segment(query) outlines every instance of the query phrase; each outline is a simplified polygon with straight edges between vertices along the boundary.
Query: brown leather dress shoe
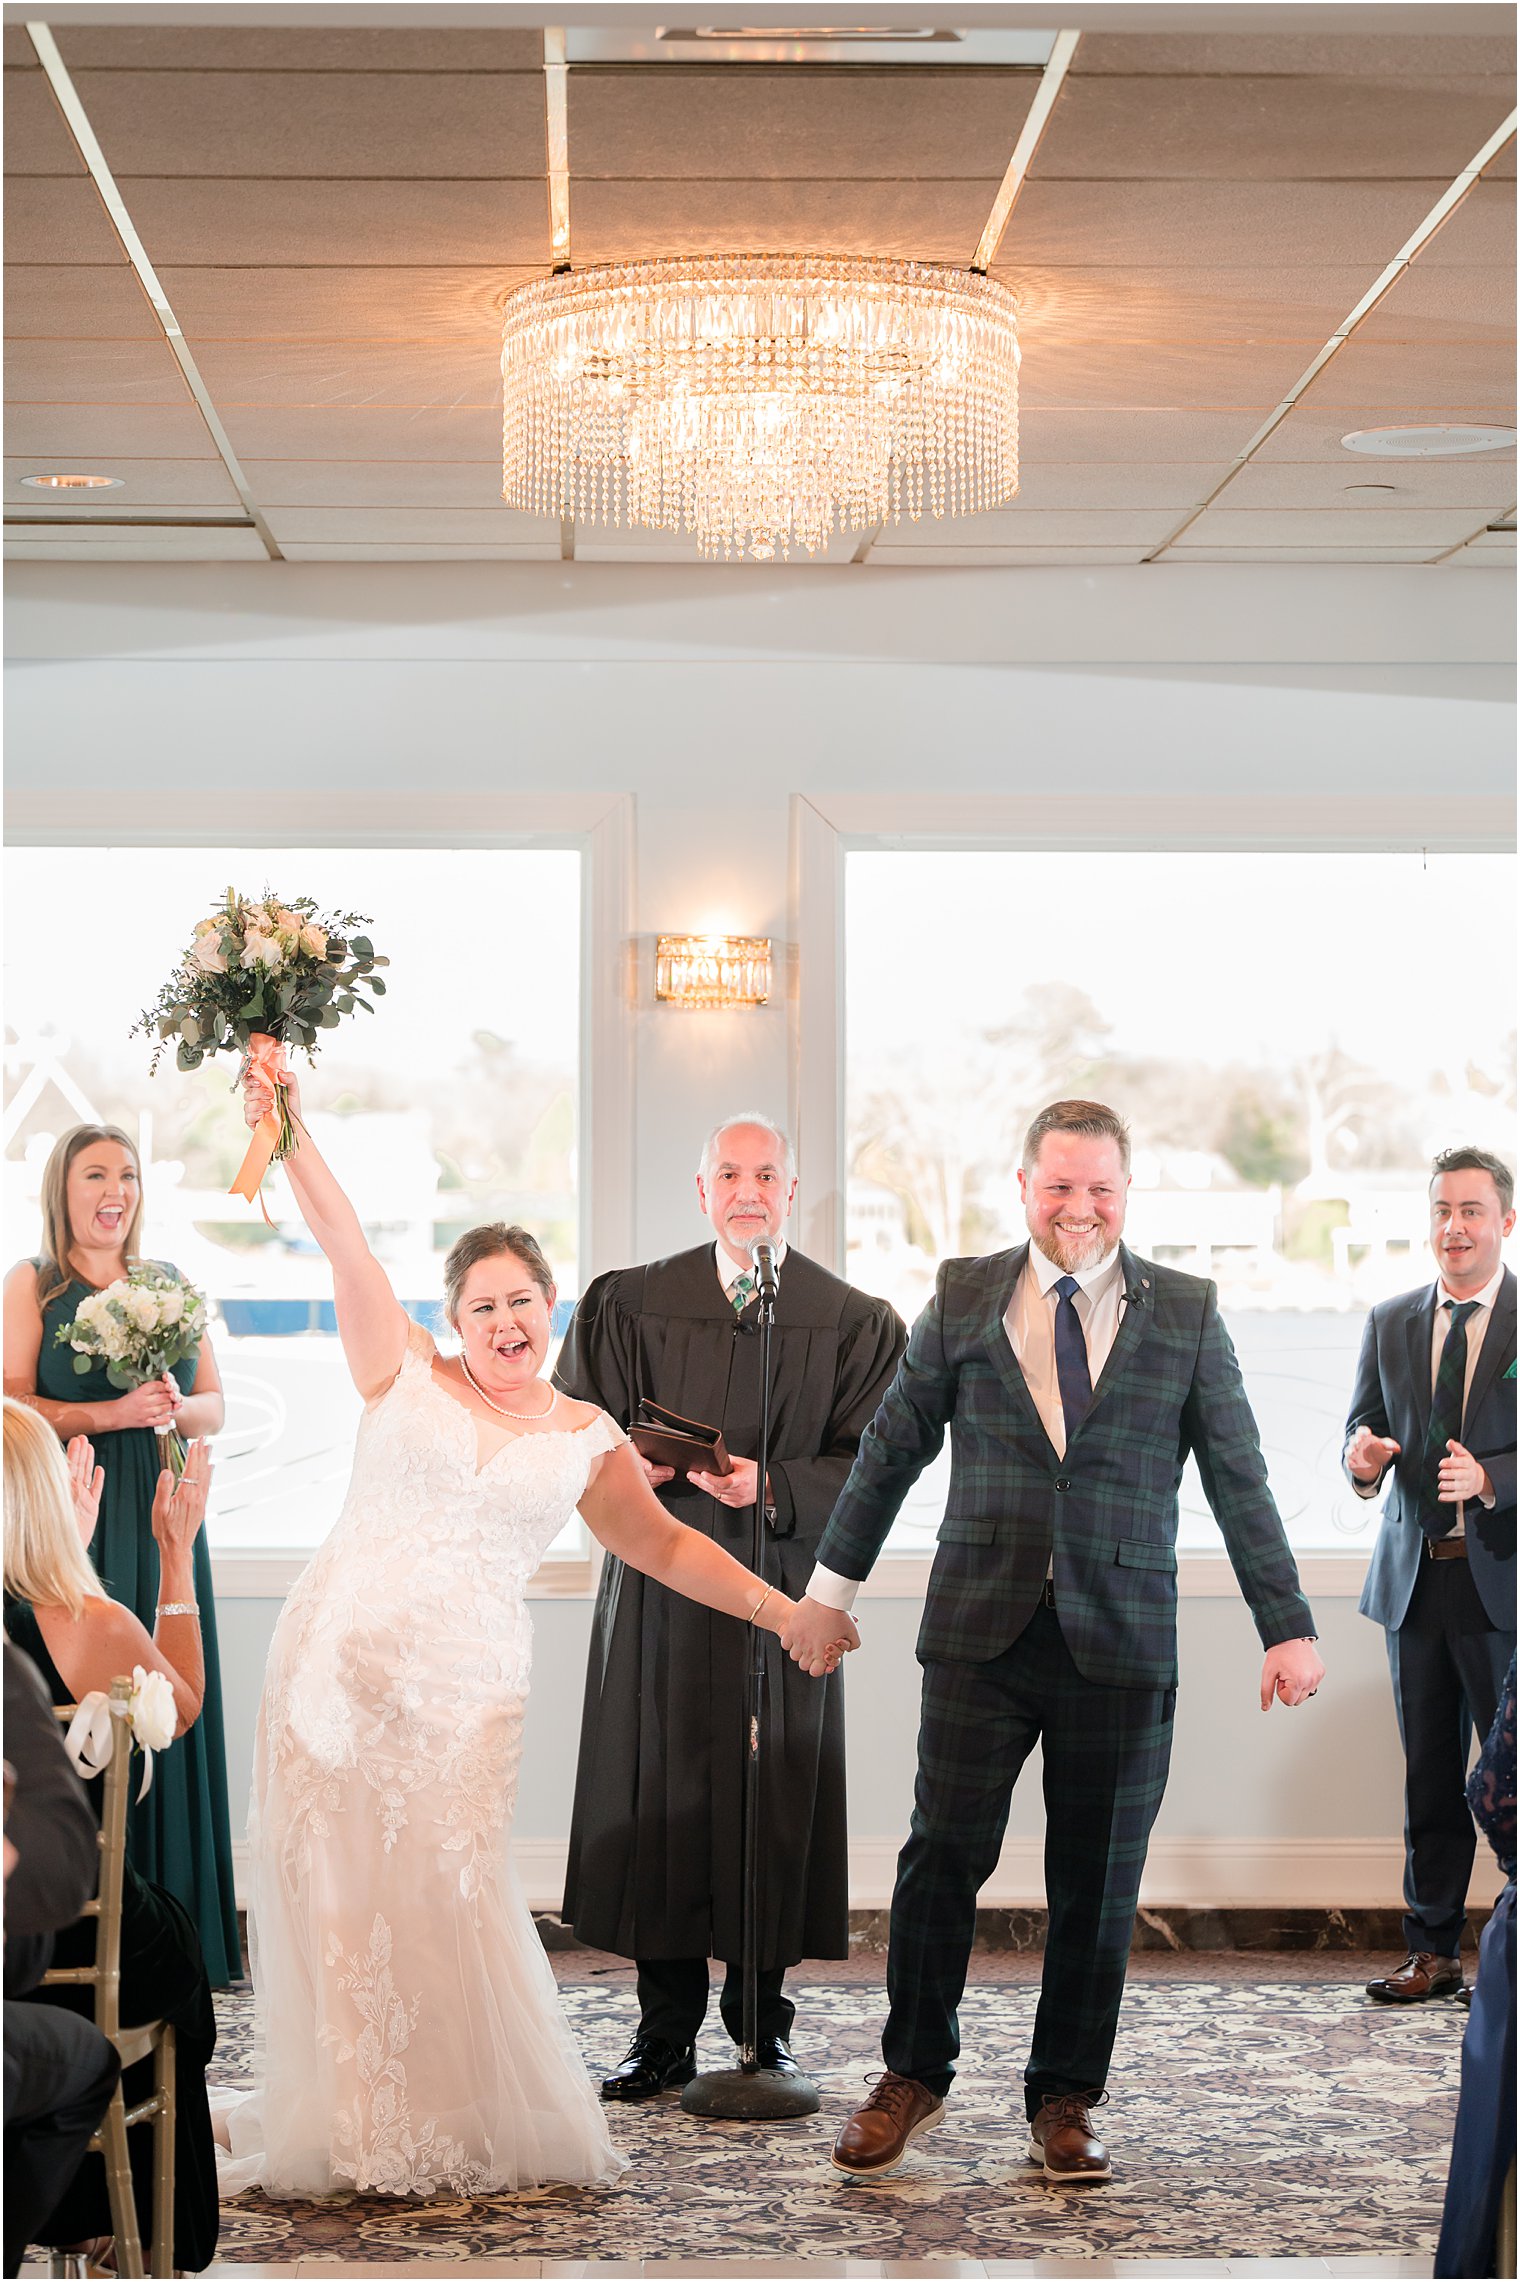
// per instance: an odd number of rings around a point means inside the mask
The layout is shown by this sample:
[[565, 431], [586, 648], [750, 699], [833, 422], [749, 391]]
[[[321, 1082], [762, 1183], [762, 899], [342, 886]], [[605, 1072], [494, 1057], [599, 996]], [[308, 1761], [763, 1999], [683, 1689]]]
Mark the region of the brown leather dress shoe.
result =
[[1387, 2004], [1405, 2004], [1425, 2001], [1433, 1997], [1457, 1995], [1463, 1988], [1462, 1967], [1458, 1958], [1426, 1953], [1411, 1953], [1398, 1969], [1366, 1984], [1366, 1994], [1376, 2002]]
[[1029, 2160], [1042, 2166], [1046, 2178], [1061, 2184], [1092, 2184], [1108, 2182], [1112, 2173], [1107, 2149], [1094, 2130], [1090, 2109], [1094, 2095], [1065, 2095], [1046, 2099], [1030, 2122]]
[[878, 2079], [867, 2101], [853, 2114], [839, 2132], [832, 2148], [832, 2161], [837, 2168], [854, 2175], [876, 2175], [890, 2171], [900, 2163], [912, 2138], [942, 2121], [946, 2102], [921, 2082], [887, 2071]]

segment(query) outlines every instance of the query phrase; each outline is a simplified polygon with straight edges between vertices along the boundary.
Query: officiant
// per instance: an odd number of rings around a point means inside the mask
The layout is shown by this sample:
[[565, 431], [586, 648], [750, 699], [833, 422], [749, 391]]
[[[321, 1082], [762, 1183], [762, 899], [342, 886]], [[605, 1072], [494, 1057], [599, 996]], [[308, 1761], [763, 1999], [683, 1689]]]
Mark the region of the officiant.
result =
[[[798, 1184], [788, 1137], [763, 1117], [744, 1114], [715, 1127], [702, 1152], [695, 1189], [712, 1235], [690, 1251], [595, 1278], [578, 1306], [554, 1375], [556, 1385], [632, 1428], [646, 1399], [720, 1434], [733, 1472], [643, 1463], [667, 1511], [749, 1561], [757, 1494], [765, 1506], [766, 1578], [789, 1593], [805, 1591], [818, 1540], [905, 1346], [905, 1328], [891, 1305], [852, 1287], [783, 1241]], [[640, 2022], [628, 2054], [601, 2083], [605, 2100], [641, 2100], [683, 2085], [696, 2073], [695, 2042], [708, 2006], [710, 1957], [725, 1963], [721, 2018], [737, 2044], [741, 2035], [741, 1797], [745, 1739], [746, 1626], [688, 1603], [611, 1557], [604, 1564], [591, 1639], [563, 1915], [583, 1943], [636, 1959]], [[788, 2072], [794, 2007], [784, 1990], [785, 1968], [803, 1959], [847, 1956], [848, 1886], [842, 1676], [811, 1680], [767, 1641], [767, 1713], [762, 1800], [757, 2042], [760, 2066]], [[780, 1270], [773, 1339], [771, 1434], [767, 1483], [756, 1482], [762, 1347], [751, 1246], [761, 1237], [775, 1243]]]

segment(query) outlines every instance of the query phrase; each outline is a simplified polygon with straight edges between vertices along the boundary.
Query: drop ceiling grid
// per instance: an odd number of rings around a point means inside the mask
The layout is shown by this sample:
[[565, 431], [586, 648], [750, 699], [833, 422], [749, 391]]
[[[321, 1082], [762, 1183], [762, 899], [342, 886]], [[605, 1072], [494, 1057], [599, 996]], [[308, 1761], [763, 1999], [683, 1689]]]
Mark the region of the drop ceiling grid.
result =
[[[59, 40], [222, 418], [281, 545], [302, 556], [466, 559], [482, 550], [559, 556], [550, 536], [498, 505], [499, 294], [548, 263], [541, 36], [489, 34], [281, 33], [73, 26]], [[1197, 42], [1131, 43], [1129, 57], [1084, 35], [996, 265], [1025, 295], [1024, 486], [1016, 505], [974, 526], [886, 527], [871, 562], [1136, 560], [1227, 467], [1312, 354], [1429, 207], [1508, 99], [1490, 52], [1446, 41], [1404, 74], [1334, 41], [1283, 70], [1283, 45], [1233, 39], [1241, 71], [1199, 70]], [[570, 74], [572, 214], [576, 261], [744, 235], [968, 259], [1038, 79], [1033, 75], [731, 68]], [[1338, 441], [1346, 427], [1417, 418], [1495, 417], [1505, 405], [1501, 293], [1512, 193], [1490, 177], [1380, 306], [1346, 399], [1295, 412], [1234, 509], [1268, 558], [1296, 551], [1279, 535], [1285, 517], [1316, 558], [1429, 559], [1501, 512], [1513, 474], [1492, 462], [1395, 469], [1392, 503], [1354, 506], [1344, 487], [1379, 464], [1351, 462]], [[213, 464], [189, 456], [131, 271], [55, 221], [72, 184], [22, 55], [21, 163], [20, 198], [17, 383], [7, 487], [28, 450], [112, 449], [167, 506], [225, 506]], [[577, 545], [652, 560], [668, 542], [610, 533]], [[1209, 535], [1189, 557], [1240, 551]], [[56, 301], [27, 279], [60, 279]]]

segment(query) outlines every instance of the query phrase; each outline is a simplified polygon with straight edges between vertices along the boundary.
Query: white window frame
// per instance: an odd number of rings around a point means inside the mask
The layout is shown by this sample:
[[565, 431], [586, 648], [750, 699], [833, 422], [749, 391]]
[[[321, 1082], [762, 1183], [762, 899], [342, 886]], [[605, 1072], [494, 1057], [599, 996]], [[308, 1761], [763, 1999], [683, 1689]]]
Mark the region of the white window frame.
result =
[[[1087, 853], [1130, 852], [1140, 867], [1151, 854], [1176, 852], [1321, 853], [1513, 853], [1513, 820], [1507, 801], [1475, 798], [1456, 806], [1435, 793], [1375, 800], [1227, 792], [1194, 796], [855, 794], [794, 796], [792, 801], [790, 919], [801, 986], [790, 995], [794, 1131], [807, 1178], [800, 1242], [811, 1257], [844, 1273], [846, 1178], [845, 855], [858, 850]], [[1359, 1596], [1371, 1556], [1371, 1543], [1352, 1552], [1301, 1552], [1295, 1557], [1308, 1599]], [[1240, 1592], [1226, 1554], [1182, 1549], [1177, 1562], [1180, 1598], [1235, 1599]], [[919, 1600], [926, 1590], [932, 1555], [885, 1554], [861, 1589], [864, 1597]]]
[[[623, 1139], [633, 1128], [633, 1029], [629, 1001], [632, 894], [633, 800], [625, 794], [424, 793], [367, 791], [359, 796], [203, 787], [176, 793], [170, 818], [149, 823], [135, 792], [92, 794], [86, 820], [67, 792], [28, 792], [12, 800], [6, 822], [9, 846], [269, 847], [574, 849], [582, 857], [578, 1145], [578, 1238], [580, 1282], [633, 1256], [633, 1171]], [[212, 1573], [217, 1599], [282, 1599], [315, 1550], [309, 1547], [212, 1552]], [[593, 1540], [587, 1553], [549, 1556], [529, 1586], [529, 1598], [586, 1598], [596, 1590], [601, 1548]]]

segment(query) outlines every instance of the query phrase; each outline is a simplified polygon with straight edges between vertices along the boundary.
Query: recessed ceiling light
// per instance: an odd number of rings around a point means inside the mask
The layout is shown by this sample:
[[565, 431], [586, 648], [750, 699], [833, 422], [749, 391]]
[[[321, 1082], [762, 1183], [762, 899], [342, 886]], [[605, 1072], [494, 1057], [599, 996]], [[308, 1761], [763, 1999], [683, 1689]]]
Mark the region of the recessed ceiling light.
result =
[[108, 475], [85, 473], [44, 473], [23, 477], [21, 481], [25, 487], [66, 490], [122, 487], [125, 480]]
[[1518, 435], [1513, 427], [1442, 424], [1426, 426], [1386, 428], [1351, 432], [1340, 440], [1346, 449], [1367, 455], [1394, 458], [1417, 458], [1455, 456], [1513, 449]]

